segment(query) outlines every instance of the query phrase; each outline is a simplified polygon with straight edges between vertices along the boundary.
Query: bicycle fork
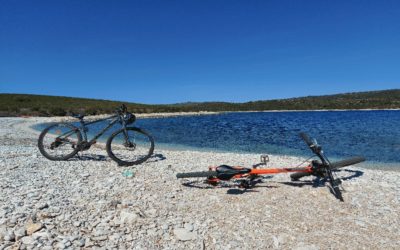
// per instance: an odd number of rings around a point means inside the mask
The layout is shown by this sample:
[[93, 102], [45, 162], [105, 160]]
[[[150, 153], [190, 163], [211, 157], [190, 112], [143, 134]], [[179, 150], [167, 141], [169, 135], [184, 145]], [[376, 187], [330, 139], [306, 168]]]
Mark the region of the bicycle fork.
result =
[[132, 143], [130, 140], [125, 124], [124, 124], [123, 128], [123, 132], [125, 139], [125, 141], [124, 146], [130, 148], [134, 148], [134, 149], [136, 148], [136, 144]]

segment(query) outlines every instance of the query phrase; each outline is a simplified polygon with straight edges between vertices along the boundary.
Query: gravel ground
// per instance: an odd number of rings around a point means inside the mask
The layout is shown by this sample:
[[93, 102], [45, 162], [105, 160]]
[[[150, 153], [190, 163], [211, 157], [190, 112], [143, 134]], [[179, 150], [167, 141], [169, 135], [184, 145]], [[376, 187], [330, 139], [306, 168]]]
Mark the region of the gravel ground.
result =
[[[276, 249], [399, 249], [400, 243], [400, 173], [350, 167], [339, 173], [344, 180], [344, 202], [338, 202], [325, 186], [315, 187], [310, 181], [291, 183], [288, 174], [276, 175], [248, 191], [229, 186], [215, 188], [206, 186], [199, 180], [189, 184], [187, 180], [177, 180], [175, 176], [177, 172], [201, 171], [212, 165], [226, 164], [250, 166], [259, 161], [259, 155], [245, 154], [162, 150], [156, 148], [155, 154], [147, 163], [134, 167], [122, 168], [109, 159], [104, 149], [99, 146], [83, 153], [80, 159], [74, 158], [69, 161], [57, 162], [50, 161], [41, 156], [37, 148], [37, 132], [33, 133], [28, 127], [37, 122], [46, 122], [49, 118], [0, 118], [0, 249], [74, 249], [81, 248], [114, 249]], [[303, 159], [289, 156], [270, 156], [270, 167], [295, 166]], [[128, 169], [133, 170], [136, 176], [129, 178], [121, 174]]]

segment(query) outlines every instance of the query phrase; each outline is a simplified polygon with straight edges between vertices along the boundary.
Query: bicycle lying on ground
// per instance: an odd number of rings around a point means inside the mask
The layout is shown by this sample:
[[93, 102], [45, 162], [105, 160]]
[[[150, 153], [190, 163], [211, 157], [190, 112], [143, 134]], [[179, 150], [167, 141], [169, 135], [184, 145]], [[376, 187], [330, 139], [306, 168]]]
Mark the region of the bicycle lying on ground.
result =
[[[127, 125], [133, 124], [136, 120], [135, 115], [128, 112], [126, 106], [123, 105], [116, 110], [116, 114], [112, 116], [88, 122], [84, 121], [85, 116], [80, 114], [76, 115], [71, 115], [75, 118], [79, 119], [79, 127], [69, 123], [64, 122], [53, 124], [42, 131], [39, 137], [38, 146], [41, 154], [50, 160], [67, 160], [75, 156], [78, 152], [88, 150], [96, 141], [100, 137], [116, 123], [120, 123], [122, 128], [113, 133], [108, 139], [106, 143], [106, 150], [109, 156], [121, 166], [129, 166], [139, 164], [144, 162], [153, 154], [154, 148], [154, 141], [151, 135], [142, 129], [135, 127], [127, 127]], [[88, 141], [87, 135], [88, 125], [104, 121], [111, 120], [108, 125], [101, 130], [92, 140]]]
[[[322, 150], [322, 149], [315, 139], [311, 139], [306, 133], [300, 133], [300, 135], [312, 151], [320, 160], [313, 160], [307, 167], [283, 168], [268, 168], [260, 169], [256, 166], [252, 168], [248, 168], [236, 166], [221, 165], [217, 167], [210, 167], [208, 171], [200, 172], [178, 173], [176, 178], [191, 178], [206, 177], [206, 183], [215, 186], [219, 184], [220, 182], [234, 180], [238, 186], [246, 189], [251, 188], [262, 181], [262, 176], [283, 173], [288, 173], [292, 172], [291, 177], [291, 181], [296, 181], [303, 177], [312, 175], [318, 178], [323, 178], [330, 183], [329, 184], [331, 191], [336, 198], [343, 201], [341, 186], [341, 180], [335, 176], [334, 171], [346, 166], [353, 165], [365, 161], [365, 157], [356, 157], [336, 162], [331, 163]], [[263, 162], [265, 165], [267, 161], [267, 156], [262, 156]]]

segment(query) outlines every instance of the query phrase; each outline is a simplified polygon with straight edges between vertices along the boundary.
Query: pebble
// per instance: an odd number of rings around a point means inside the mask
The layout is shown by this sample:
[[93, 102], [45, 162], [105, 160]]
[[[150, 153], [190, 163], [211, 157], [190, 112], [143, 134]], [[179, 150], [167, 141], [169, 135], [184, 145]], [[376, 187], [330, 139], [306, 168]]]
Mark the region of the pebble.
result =
[[91, 240], [96, 241], [104, 241], [108, 239], [108, 236], [106, 235], [101, 235], [103, 236], [99, 236], [91, 237]]
[[21, 238], [21, 242], [26, 245], [30, 245], [34, 243], [36, 241], [32, 238], [34, 237], [28, 236], [23, 237]]
[[191, 223], [185, 223], [185, 224], [184, 228], [189, 231], [193, 231], [194, 229], [194, 225]]
[[43, 228], [43, 224], [41, 223], [28, 223], [26, 226], [26, 231], [27, 235], [31, 235], [35, 232], [38, 231]]
[[196, 239], [196, 233], [190, 231], [184, 228], [177, 228], [173, 230], [174, 234], [178, 240], [184, 241], [188, 241]]
[[66, 248], [65, 244], [64, 244], [60, 242], [61, 243], [57, 243], [56, 246], [58, 249], [65, 249]]
[[78, 227], [82, 224], [81, 223], [80, 221], [75, 221], [74, 223], [73, 221], [73, 226]]
[[132, 224], [136, 222], [139, 218], [139, 215], [136, 213], [128, 211], [121, 211], [120, 216], [120, 222], [128, 224]]
[[15, 239], [15, 235], [13, 231], [8, 231], [6, 235], [4, 236], [4, 240], [7, 241], [14, 241]]
[[49, 206], [47, 203], [40, 203], [42, 204], [38, 204], [37, 208], [40, 210], [50, 207]]
[[18, 240], [27, 235], [26, 233], [26, 229], [24, 228], [20, 228], [14, 231], [15, 239]]
[[3, 240], [4, 238], [8, 233], [8, 231], [6, 227], [4, 226], [0, 226], [0, 240]]

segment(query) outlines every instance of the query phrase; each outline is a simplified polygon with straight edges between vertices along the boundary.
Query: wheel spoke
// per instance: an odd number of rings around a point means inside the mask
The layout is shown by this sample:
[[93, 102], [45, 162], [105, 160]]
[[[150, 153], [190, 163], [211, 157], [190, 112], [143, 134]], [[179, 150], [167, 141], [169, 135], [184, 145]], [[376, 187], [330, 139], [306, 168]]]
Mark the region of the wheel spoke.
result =
[[81, 141], [81, 136], [79, 131], [72, 126], [68, 124], [55, 124], [45, 129], [42, 133], [39, 138], [39, 148], [42, 154], [47, 158], [51, 160], [65, 160], [73, 156], [77, 151], [76, 145]]

